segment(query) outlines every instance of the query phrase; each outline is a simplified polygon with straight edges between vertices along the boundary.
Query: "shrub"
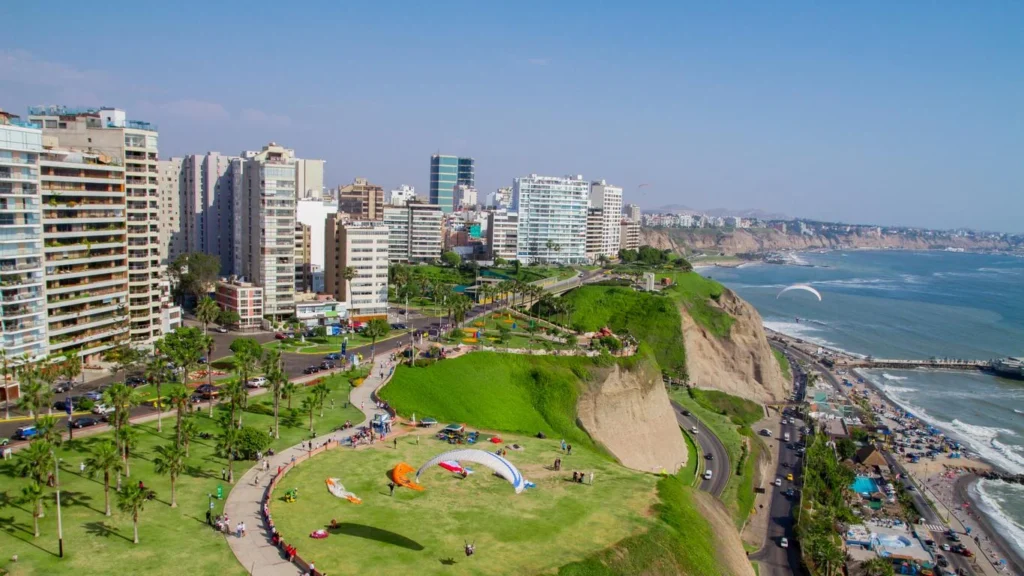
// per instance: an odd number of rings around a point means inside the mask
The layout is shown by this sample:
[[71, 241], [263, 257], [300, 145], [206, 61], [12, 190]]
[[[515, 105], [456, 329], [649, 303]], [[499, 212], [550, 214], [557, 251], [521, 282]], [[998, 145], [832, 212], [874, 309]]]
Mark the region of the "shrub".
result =
[[271, 405], [264, 403], [254, 403], [250, 403], [246, 408], [245, 411], [249, 413], [261, 415], [273, 415], [273, 409]]
[[77, 403], [76, 408], [82, 411], [90, 411], [95, 407], [95, 403], [92, 399], [84, 398]]
[[460, 328], [456, 328], [451, 331], [449, 335], [452, 339], [457, 339], [455, 340], [461, 339], [465, 336], [465, 332]]
[[244, 426], [239, 433], [237, 447], [240, 456], [245, 459], [254, 459], [257, 452], [263, 452], [270, 446], [272, 439], [267, 433], [251, 426]]
[[422, 358], [414, 360], [414, 367], [422, 368], [431, 366], [435, 361], [434, 359]]

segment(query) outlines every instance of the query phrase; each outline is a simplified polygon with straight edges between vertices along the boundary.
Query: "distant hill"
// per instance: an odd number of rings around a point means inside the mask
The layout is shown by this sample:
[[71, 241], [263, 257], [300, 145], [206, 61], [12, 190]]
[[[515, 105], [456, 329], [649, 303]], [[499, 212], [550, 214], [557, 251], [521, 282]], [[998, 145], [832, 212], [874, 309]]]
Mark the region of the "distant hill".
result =
[[662, 206], [643, 210], [643, 212], [656, 213], [699, 213], [706, 214], [710, 216], [725, 217], [757, 218], [765, 220], [787, 220], [791, 218], [785, 214], [769, 212], [761, 209], [733, 209], [719, 208], [704, 210], [695, 209], [681, 204], [668, 204]]

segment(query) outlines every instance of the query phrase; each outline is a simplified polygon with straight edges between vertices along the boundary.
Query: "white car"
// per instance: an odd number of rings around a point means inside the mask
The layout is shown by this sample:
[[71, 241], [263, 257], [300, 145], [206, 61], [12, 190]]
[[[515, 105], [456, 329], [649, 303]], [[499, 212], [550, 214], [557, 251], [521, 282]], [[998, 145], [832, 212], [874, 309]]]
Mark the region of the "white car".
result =
[[697, 427], [696, 426], [692, 426], [690, 430], [692, 434], [698, 434], [699, 431]]
[[782, 483], [782, 479], [780, 478], [776, 478], [774, 482], [774, 484], [776, 487], [780, 487]]
[[260, 376], [249, 379], [247, 383], [247, 387], [252, 388], [258, 388], [266, 386], [268, 380], [264, 377]]
[[781, 537], [779, 543], [782, 548], [788, 548], [788, 539], [785, 537]]
[[96, 404], [92, 410], [93, 413], [99, 415], [106, 415], [111, 414], [115, 411], [114, 407], [103, 404]]
[[704, 474], [704, 479], [707, 480], [711, 480], [713, 475], [712, 470], [708, 469], [707, 469]]

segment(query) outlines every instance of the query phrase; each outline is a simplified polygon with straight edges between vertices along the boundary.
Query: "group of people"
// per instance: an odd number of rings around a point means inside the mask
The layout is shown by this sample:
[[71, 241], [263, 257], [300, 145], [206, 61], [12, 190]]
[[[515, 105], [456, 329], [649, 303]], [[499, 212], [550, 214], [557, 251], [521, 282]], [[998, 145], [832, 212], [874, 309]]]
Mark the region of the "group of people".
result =
[[[572, 480], [575, 483], [584, 484], [587, 474], [582, 472], [573, 471], [573, 475]], [[589, 480], [589, 484], [593, 484], [594, 472], [589, 473], [590, 478]]]
[[[229, 534], [231, 531], [231, 521], [227, 514], [219, 515], [214, 518], [212, 514], [212, 511], [208, 510], [206, 515], [208, 525], [213, 526], [216, 530], [225, 534]], [[242, 538], [246, 535], [247, 528], [244, 522], [240, 521], [235, 526], [234, 530], [236, 537]]]

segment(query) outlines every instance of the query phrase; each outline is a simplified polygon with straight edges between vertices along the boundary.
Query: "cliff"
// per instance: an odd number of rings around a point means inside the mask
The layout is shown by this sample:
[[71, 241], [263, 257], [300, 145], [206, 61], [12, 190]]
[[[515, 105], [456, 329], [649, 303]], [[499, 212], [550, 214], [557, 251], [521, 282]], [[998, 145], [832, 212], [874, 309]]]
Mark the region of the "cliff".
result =
[[602, 445], [626, 467], [645, 472], [675, 471], [687, 462], [688, 452], [659, 373], [643, 362], [637, 368], [628, 370], [616, 366], [595, 376], [596, 381], [577, 401], [577, 415], [580, 426], [597, 442]]
[[924, 250], [950, 247], [968, 250], [1007, 250], [1015, 248], [1005, 241], [997, 239], [981, 239], [946, 235], [939, 237], [908, 236], [870, 232], [829, 235], [810, 235], [785, 233], [772, 229], [751, 229], [729, 230], [719, 229], [641, 228], [640, 243], [661, 249], [670, 249], [682, 254], [695, 250], [717, 252], [729, 255], [789, 250], [838, 249], [883, 249]]
[[762, 325], [762, 319], [756, 309], [725, 287], [719, 297], [708, 301], [709, 305], [717, 307], [734, 318], [728, 337], [718, 337], [699, 324], [681, 306], [682, 329], [687, 361], [687, 369], [690, 381], [699, 387], [716, 389], [733, 395], [763, 403], [769, 403], [784, 399], [790, 392], [790, 383], [786, 382], [768, 343]]
[[756, 574], [745, 552], [741, 538], [735, 527], [731, 518], [720, 501], [708, 494], [694, 491], [694, 501], [700, 514], [707, 520], [711, 527], [715, 543], [716, 559], [724, 574], [735, 576], [752, 576]]

